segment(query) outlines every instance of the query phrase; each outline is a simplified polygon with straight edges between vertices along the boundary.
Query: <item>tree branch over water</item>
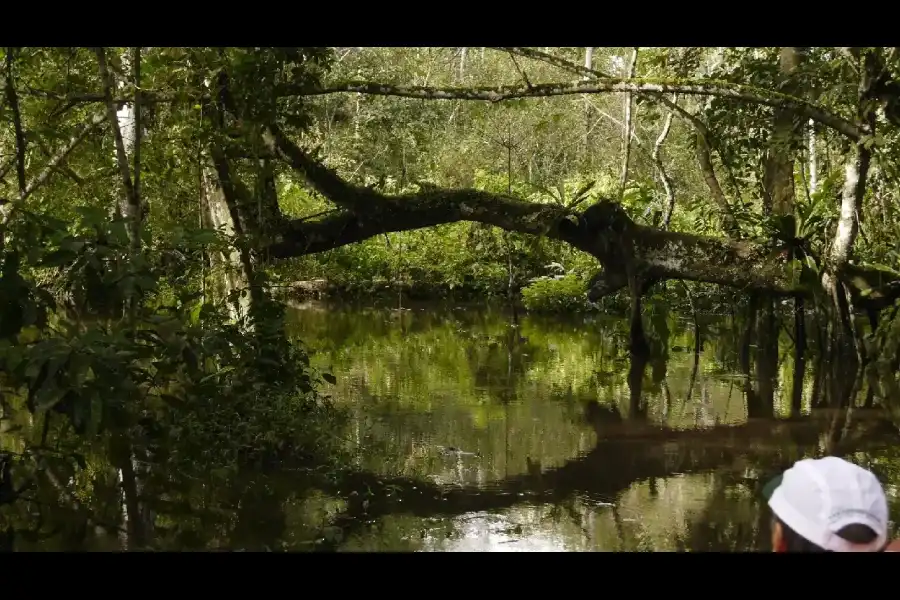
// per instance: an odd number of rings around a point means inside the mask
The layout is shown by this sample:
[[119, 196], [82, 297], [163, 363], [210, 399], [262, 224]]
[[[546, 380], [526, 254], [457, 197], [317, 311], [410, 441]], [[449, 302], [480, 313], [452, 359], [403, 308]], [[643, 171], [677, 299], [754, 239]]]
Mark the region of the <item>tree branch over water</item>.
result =
[[[561, 240], [597, 258], [603, 266], [608, 279], [621, 282], [607, 289], [606, 293], [614, 292], [624, 284], [626, 265], [650, 278], [687, 280], [780, 294], [806, 295], [811, 292], [798, 282], [789, 264], [766, 245], [745, 240], [730, 240], [668, 231], [636, 224], [619, 205], [608, 201], [599, 202], [582, 213], [575, 213], [555, 205], [527, 202], [513, 197], [470, 189], [431, 189], [419, 193], [388, 195], [347, 182], [332, 170], [310, 157], [275, 125], [269, 125], [263, 137], [269, 150], [305, 177], [309, 184], [343, 210], [319, 220], [295, 220], [290, 222], [274, 244], [266, 250], [272, 258], [288, 258], [320, 252], [365, 240], [383, 233], [405, 231], [461, 221], [481, 222], [507, 230]], [[857, 269], [853, 274], [853, 286], [858, 290], [886, 284], [890, 279], [883, 273]]]

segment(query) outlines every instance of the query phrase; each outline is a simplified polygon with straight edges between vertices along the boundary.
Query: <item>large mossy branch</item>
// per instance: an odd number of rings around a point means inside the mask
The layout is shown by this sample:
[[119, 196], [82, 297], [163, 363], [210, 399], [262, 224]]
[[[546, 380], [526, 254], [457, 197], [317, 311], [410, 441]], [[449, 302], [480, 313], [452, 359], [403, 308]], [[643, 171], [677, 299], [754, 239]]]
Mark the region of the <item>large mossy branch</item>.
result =
[[789, 108], [797, 114], [820, 123], [855, 141], [860, 139], [862, 132], [855, 124], [808, 101], [783, 94], [743, 85], [717, 81], [680, 81], [629, 79], [607, 77], [575, 82], [508, 85], [489, 87], [444, 87], [408, 86], [374, 82], [352, 81], [334, 84], [319, 88], [314, 88], [285, 85], [278, 90], [279, 96], [298, 95], [307, 96], [351, 92], [373, 95], [389, 96], [433, 100], [461, 100], [499, 102], [516, 99], [598, 93], [638, 93], [714, 96], [779, 108]]
[[[511, 231], [561, 240], [597, 258], [608, 275], [620, 282], [625, 272], [639, 273], [647, 280], [675, 279], [718, 284], [735, 288], [778, 294], [808, 295], [813, 291], [801, 285], [790, 264], [770, 247], [747, 240], [733, 240], [675, 232], [639, 225], [616, 203], [602, 200], [581, 213], [573, 213], [559, 206], [529, 202], [509, 196], [470, 189], [432, 189], [414, 194], [388, 195], [347, 182], [335, 172], [310, 157], [276, 126], [267, 126], [263, 139], [269, 151], [286, 162], [316, 189], [342, 210], [319, 220], [292, 220], [267, 250], [268, 257], [287, 258], [325, 251], [371, 238], [383, 233], [413, 230], [461, 221], [479, 222]], [[890, 283], [883, 274], [858, 268], [848, 275], [847, 284], [856, 291], [885, 286]]]
[[630, 259], [635, 269], [653, 278], [690, 280], [782, 294], [803, 293], [802, 288], [793, 284], [790, 270], [784, 263], [768, 258], [769, 250], [762, 245], [665, 231], [635, 224], [617, 204], [603, 201], [582, 215], [568, 215], [558, 207], [527, 202], [476, 190], [459, 189], [436, 191], [384, 198], [379, 207], [360, 214], [344, 211], [316, 221], [294, 220], [278, 242], [269, 248], [269, 255], [275, 258], [287, 258], [320, 252], [365, 240], [383, 233], [405, 231], [462, 221], [474, 221], [521, 233], [545, 236], [563, 241], [598, 258], [608, 272], [624, 272], [625, 266], [623, 248], [627, 245], [632, 248]]
[[561, 239], [585, 251], [590, 251], [591, 243], [579, 235], [575, 224], [565, 218], [565, 213], [560, 207], [526, 202], [481, 191], [465, 189], [455, 190], [450, 189], [398, 196], [377, 196], [370, 193], [351, 199], [352, 193], [327, 197], [337, 204], [355, 203], [364, 198], [370, 201], [365, 212], [343, 211], [315, 221], [297, 220], [290, 223], [281, 241], [269, 249], [271, 257], [285, 258], [320, 252], [365, 240], [383, 233], [405, 231], [462, 221], [473, 221], [493, 225], [507, 230]]

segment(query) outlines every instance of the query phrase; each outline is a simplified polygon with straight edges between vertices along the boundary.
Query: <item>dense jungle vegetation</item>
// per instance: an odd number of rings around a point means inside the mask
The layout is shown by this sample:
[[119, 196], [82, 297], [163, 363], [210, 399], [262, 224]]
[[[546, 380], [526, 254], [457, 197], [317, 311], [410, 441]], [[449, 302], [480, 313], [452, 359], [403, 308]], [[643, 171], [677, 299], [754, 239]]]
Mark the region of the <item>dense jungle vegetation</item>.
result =
[[[330, 397], [340, 376], [311, 362], [308, 343], [285, 329], [287, 306], [309, 296], [395, 303], [440, 299], [480, 303], [493, 296], [523, 312], [564, 314], [602, 312], [627, 314], [630, 356], [642, 367], [665, 349], [656, 332], [670, 312], [742, 314], [759, 360], [778, 360], [779, 330], [788, 330], [801, 359], [809, 336], [818, 340], [818, 352], [867, 375], [877, 400], [900, 399], [900, 256], [896, 216], [900, 157], [900, 56], [896, 47], [693, 48], [118, 48], [8, 47], [0, 49], [0, 494], [0, 547], [60, 534], [49, 525], [57, 512], [72, 516], [63, 537], [75, 541], [91, 526], [122, 534], [131, 548], [189, 546], [201, 524], [220, 523], [225, 541], [231, 522], [213, 505], [241, 503], [215, 481], [287, 465], [322, 489], [360, 481], [346, 439], [347, 412]], [[163, 498], [151, 511], [140, 500], [161, 485], [179, 489], [179, 501]], [[188, 509], [197, 522], [165, 516]]]

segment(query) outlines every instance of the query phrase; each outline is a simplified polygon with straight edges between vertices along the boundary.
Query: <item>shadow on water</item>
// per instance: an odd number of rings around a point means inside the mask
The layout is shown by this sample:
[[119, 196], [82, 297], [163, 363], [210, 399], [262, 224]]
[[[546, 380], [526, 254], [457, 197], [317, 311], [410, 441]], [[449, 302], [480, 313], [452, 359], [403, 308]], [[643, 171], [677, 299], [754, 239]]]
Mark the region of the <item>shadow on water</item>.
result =
[[[649, 357], [630, 356], [627, 320], [597, 316], [575, 319], [517, 317], [490, 308], [414, 307], [401, 310], [309, 306], [291, 313], [291, 333], [306, 342], [318, 364], [332, 368], [338, 379], [329, 394], [353, 415], [345, 438], [350, 459], [335, 477], [323, 478], [285, 468], [272, 473], [212, 473], [200, 479], [149, 470], [144, 501], [153, 511], [149, 548], [166, 549], [502, 551], [641, 550], [737, 551], [766, 550], [768, 519], [759, 499], [760, 482], [802, 457], [827, 453], [847, 456], [875, 470], [888, 485], [894, 516], [900, 511], [898, 430], [870, 381], [832, 368], [814, 327], [807, 333], [804, 318], [784, 328], [772, 304], [757, 302], [747, 320], [701, 318], [680, 321], [662, 313], [648, 315]], [[6, 470], [0, 483], [0, 543], [16, 549], [116, 549], [127, 545], [119, 481], [99, 476], [73, 484], [73, 470], [59, 463], [52, 484], [44, 472], [24, 491], [27, 475]], [[87, 456], [89, 464], [109, 459]]]

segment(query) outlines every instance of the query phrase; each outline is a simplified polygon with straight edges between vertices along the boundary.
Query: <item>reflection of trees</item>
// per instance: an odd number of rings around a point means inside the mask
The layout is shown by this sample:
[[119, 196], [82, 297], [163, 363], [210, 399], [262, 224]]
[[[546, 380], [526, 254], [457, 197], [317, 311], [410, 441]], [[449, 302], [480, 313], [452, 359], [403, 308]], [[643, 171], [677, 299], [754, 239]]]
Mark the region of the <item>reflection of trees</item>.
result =
[[[452, 316], [402, 312], [405, 326], [353, 313], [324, 313], [312, 321], [321, 339], [329, 339], [333, 317], [338, 338], [350, 346], [326, 351], [326, 361], [343, 357], [347, 372], [338, 381], [360, 396], [373, 426], [360, 440], [368, 470], [345, 470], [326, 480], [286, 472], [270, 475], [180, 473], [151, 464], [140, 499], [156, 517], [150, 547], [189, 549], [217, 547], [263, 549], [282, 541], [290, 548], [308, 548], [316, 538], [323, 549], [369, 546], [366, 528], [375, 523], [390, 540], [383, 548], [417, 547], [423, 517], [453, 516], [539, 504], [560, 507], [559, 514], [582, 524], [599, 501], [613, 501], [637, 482], [647, 482], [651, 493], [675, 474], [716, 474], [706, 508], [692, 516], [684, 546], [692, 549], [747, 550], [766, 544], [766, 523], [752, 487], [740, 482], [746, 471], [768, 472], [784, 468], [802, 455], [816, 452], [823, 432], [827, 451], [838, 454], [864, 447], [868, 439], [897, 438], [897, 429], [874, 410], [848, 410], [863, 384], [857, 374], [837, 372], [814, 347], [785, 365], [794, 375], [787, 391], [792, 419], [776, 420], [777, 331], [763, 329], [764, 311], [743, 330], [743, 351], [735, 352], [724, 331], [707, 324], [702, 370], [696, 330], [679, 331], [660, 320], [648, 319], [648, 333], [657, 353], [623, 362], [627, 324], [598, 320], [587, 333], [583, 323], [544, 324], [525, 317], [517, 328], [504, 321], [459, 311]], [[0, 545], [65, 549], [136, 546], [133, 540], [120, 541], [122, 501], [114, 465], [126, 463], [82, 449], [92, 474], [77, 496], [68, 491], [75, 467], [60, 459], [44, 472], [21, 460], [12, 475], [15, 490], [31, 477], [39, 484], [26, 501], [0, 508]], [[688, 405], [711, 371], [721, 373], [738, 358], [750, 417], [740, 425], [681, 430], [666, 425], [672, 404]], [[459, 478], [459, 485], [440, 485], [423, 478], [447, 467], [442, 457], [428, 456], [399, 467], [430, 441], [505, 458], [502, 467], [473, 461], [465, 464], [479, 476]], [[468, 412], [493, 411], [493, 424], [483, 437], [473, 436]], [[310, 517], [306, 508], [315, 489], [333, 504], [326, 516]], [[812, 413], [800, 416], [804, 381], [811, 383]], [[595, 437], [594, 446], [577, 445], [569, 438], [580, 429]], [[662, 420], [654, 414], [654, 400], [665, 397]], [[43, 522], [37, 523], [29, 513], [40, 504]], [[553, 449], [555, 464], [534, 450]], [[546, 413], [529, 412], [532, 407], [558, 405]], [[452, 523], [445, 521], [441, 535], [452, 535]], [[486, 443], [487, 448], [464, 446], [473, 440]], [[578, 428], [565, 420], [581, 419]], [[504, 472], [509, 463], [525, 462]]]
[[734, 477], [714, 475], [714, 484], [708, 498], [706, 507], [689, 519], [688, 539], [684, 541], [684, 546], [694, 551], [721, 552], [742, 552], [768, 550], [770, 543], [768, 514], [763, 510], [760, 495], [746, 486], [735, 485]]
[[[815, 453], [820, 431], [827, 430], [837, 415], [845, 415], [846, 411], [817, 412], [802, 420], [781, 421], [771, 418], [754, 418], [739, 426], [719, 426], [698, 430], [672, 430], [645, 422], [636, 428], [633, 419], [623, 420], [618, 413], [597, 405], [587, 410], [599, 440], [590, 452], [559, 467], [512, 477], [492, 485], [490, 489], [436, 486], [412, 479], [400, 478], [385, 480], [366, 473], [347, 474], [338, 488], [370, 491], [349, 503], [347, 510], [334, 524], [351, 531], [376, 518], [401, 513], [425, 517], [455, 515], [508, 508], [521, 503], [561, 503], [577, 495], [605, 500], [616, 497], [636, 481], [667, 478], [675, 474], [712, 472], [739, 474], [749, 465], [770, 473], [786, 468], [803, 453]], [[846, 423], [830, 448], [832, 454], [839, 455], [861, 448], [874, 431], [884, 435], [886, 422], [880, 415], [872, 414]], [[750, 548], [760, 536], [758, 531], [737, 529], [722, 538], [735, 547]], [[722, 490], [710, 502], [725, 502]], [[892, 426], [895, 437], [900, 438]]]
[[[816, 453], [821, 432], [828, 432], [828, 450], [836, 454], [862, 446], [868, 434], [881, 435], [884, 423], [871, 412], [863, 418], [847, 420], [848, 411], [820, 409], [816, 406], [845, 407], [858, 389], [853, 376], [828, 373], [827, 361], [801, 344], [788, 368], [793, 368], [794, 383], [784, 392], [793, 417], [786, 422], [775, 419], [780, 365], [778, 320], [771, 302], [760, 302], [743, 329], [740, 352], [734, 353], [715, 336], [705, 345], [704, 356], [712, 352], [721, 372], [736, 356], [743, 378], [749, 420], [740, 426], [718, 426], [689, 431], [673, 430], [652, 422], [648, 412], [650, 394], [664, 396], [667, 414], [673, 402], [690, 403], [699, 373], [699, 325], [670, 341], [667, 326], [654, 331], [654, 319], [648, 319], [656, 353], [646, 358], [632, 357], [624, 374], [619, 361], [624, 345], [613, 342], [627, 335], [627, 328], [619, 331], [597, 324], [599, 353], [566, 347], [567, 369], [574, 360], [598, 360], [603, 380], [596, 378], [598, 396], [585, 407], [585, 417], [598, 438], [593, 449], [554, 468], [545, 468], [528, 456], [526, 473], [503, 477], [489, 486], [439, 486], [411, 478], [383, 479], [367, 473], [348, 474], [329, 491], [336, 494], [348, 490], [368, 490], [349, 502], [346, 511], [333, 524], [351, 532], [386, 515], [406, 514], [422, 517], [459, 515], [472, 512], [500, 510], [525, 503], [565, 504], [576, 497], [610, 500], [638, 481], [660, 481], [674, 474], [720, 472], [724, 474], [701, 520], [720, 533], [718, 541], [698, 524], [686, 543], [691, 548], [752, 549], [764, 537], [765, 522], [744, 528], [718, 526], [715, 517], [729, 500], [725, 493], [729, 474], [742, 474], [747, 467], [765, 471], [783, 469], [804, 453]], [[537, 370], [550, 381], [552, 364], [546, 348], [573, 341], [568, 331], [555, 339], [553, 331], [537, 328], [526, 320], [522, 327], [522, 340], [514, 327], [485, 338], [486, 343], [469, 354], [469, 367], [478, 373], [475, 381], [489, 385], [488, 396], [506, 409], [522, 392], [528, 370]], [[693, 349], [687, 390], [673, 399], [666, 381], [668, 347]], [[813, 413], [803, 418], [800, 412], [808, 355], [812, 361]], [[605, 400], [621, 394], [629, 400], [621, 412]], [[760, 512], [750, 499], [742, 523], [754, 523], [752, 511]], [[802, 326], [795, 322], [795, 335], [805, 336]], [[503, 421], [507, 438], [510, 434], [507, 414]], [[707, 332], [717, 332], [715, 327], [703, 326]], [[615, 365], [611, 371], [603, 363]]]

